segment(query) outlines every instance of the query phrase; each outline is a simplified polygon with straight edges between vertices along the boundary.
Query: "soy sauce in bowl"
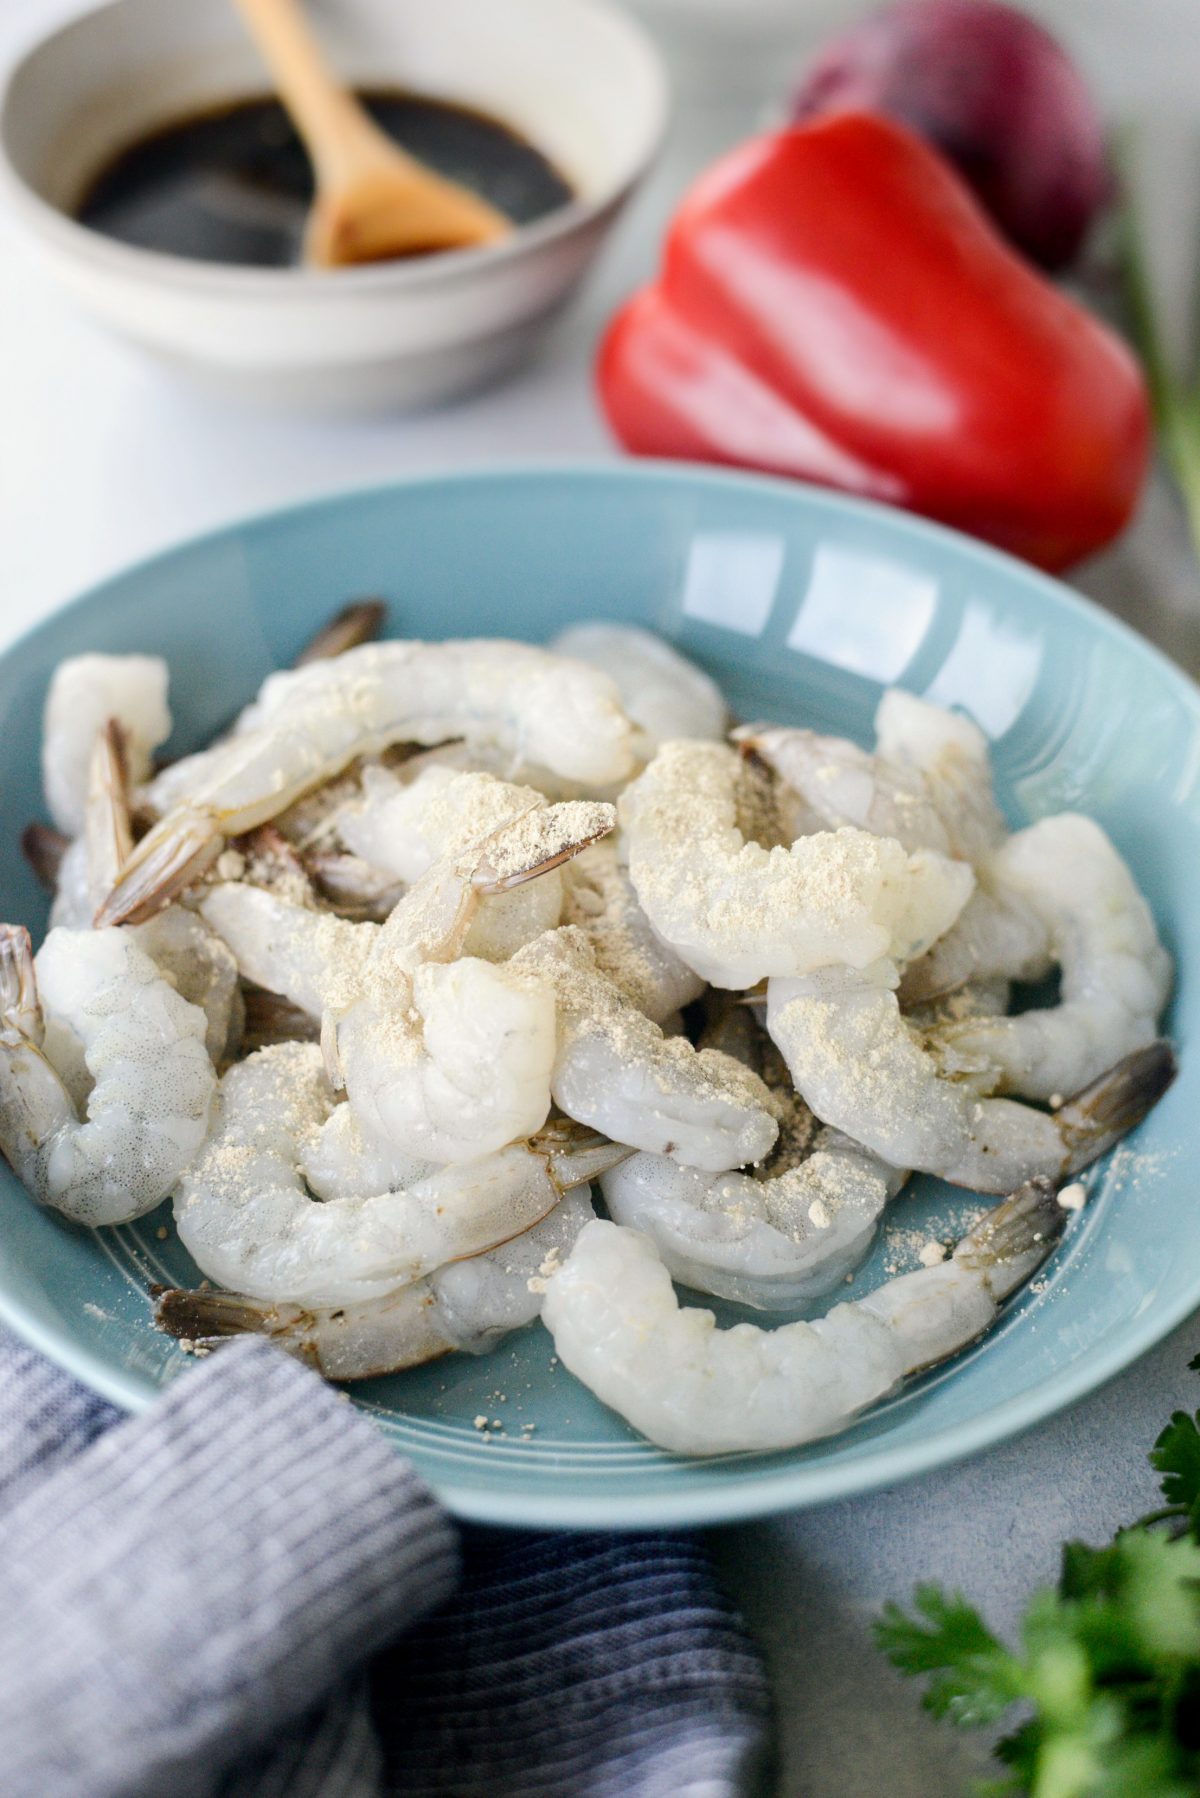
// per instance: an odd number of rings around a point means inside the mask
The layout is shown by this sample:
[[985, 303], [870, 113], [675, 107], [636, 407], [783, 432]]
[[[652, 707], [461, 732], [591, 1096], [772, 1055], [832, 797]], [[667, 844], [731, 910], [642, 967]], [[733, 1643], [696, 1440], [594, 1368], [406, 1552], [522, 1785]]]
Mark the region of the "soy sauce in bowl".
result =
[[[195, 260], [267, 269], [299, 265], [304, 227], [314, 188], [304, 147], [279, 102], [266, 96], [245, 99], [170, 123], [121, 150], [94, 178], [75, 213], [81, 223], [122, 243]], [[360, 97], [378, 124], [417, 159], [483, 195], [517, 224], [531, 223], [573, 199], [571, 186], [539, 150], [502, 122], [464, 106], [394, 90], [360, 90]]]

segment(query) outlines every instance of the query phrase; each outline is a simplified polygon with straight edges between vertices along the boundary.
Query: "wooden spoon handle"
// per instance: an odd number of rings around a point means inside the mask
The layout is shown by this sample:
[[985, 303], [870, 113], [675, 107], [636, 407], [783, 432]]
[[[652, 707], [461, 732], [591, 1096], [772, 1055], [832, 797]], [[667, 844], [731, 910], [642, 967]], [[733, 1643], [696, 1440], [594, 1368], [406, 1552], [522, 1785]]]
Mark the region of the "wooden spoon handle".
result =
[[412, 162], [415, 173], [420, 167], [373, 123], [356, 98], [335, 79], [295, 0], [233, 0], [267, 66], [280, 97], [305, 142], [320, 185], [337, 184], [385, 159], [394, 167], [401, 160]]

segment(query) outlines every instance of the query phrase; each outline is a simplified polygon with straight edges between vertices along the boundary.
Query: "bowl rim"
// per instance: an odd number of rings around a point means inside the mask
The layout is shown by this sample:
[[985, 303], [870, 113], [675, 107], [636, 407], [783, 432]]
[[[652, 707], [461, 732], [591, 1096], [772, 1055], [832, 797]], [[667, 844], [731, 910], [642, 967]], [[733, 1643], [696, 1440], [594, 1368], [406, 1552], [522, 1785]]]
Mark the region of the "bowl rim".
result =
[[[1119, 1334], [1015, 1398], [988, 1405], [976, 1418], [942, 1427], [910, 1444], [890, 1445], [886, 1435], [851, 1461], [840, 1464], [755, 1457], [751, 1479], [717, 1479], [696, 1487], [634, 1496], [491, 1490], [475, 1481], [434, 1476], [435, 1495], [461, 1519], [514, 1527], [632, 1529], [731, 1523], [775, 1515], [878, 1490], [955, 1463], [1018, 1436], [1103, 1387], [1155, 1346], [1195, 1311], [1200, 1300], [1200, 1268], [1189, 1292], [1128, 1322]], [[904, 539], [941, 543], [1036, 591], [1087, 627], [1139, 657], [1171, 688], [1180, 704], [1200, 722], [1200, 686], [1150, 641], [1092, 601], [1018, 558], [941, 524], [881, 503], [778, 477], [668, 460], [621, 460], [596, 456], [440, 467], [365, 485], [326, 490], [280, 507], [254, 510], [140, 557], [83, 590], [24, 631], [0, 652], [1, 661], [130, 580], [261, 526], [276, 529], [324, 512], [426, 488], [472, 488], [533, 482], [669, 486], [680, 481], [719, 492], [747, 492], [884, 526]], [[163, 1389], [128, 1369], [113, 1368], [67, 1337], [31, 1318], [0, 1276], [0, 1320], [81, 1383], [134, 1414], [147, 1408]]]
[[0, 80], [0, 188], [6, 191], [19, 218], [63, 252], [119, 277], [181, 290], [217, 294], [251, 302], [257, 298], [285, 304], [334, 300], [362, 292], [421, 289], [446, 283], [457, 285], [492, 274], [603, 219], [621, 204], [657, 160], [670, 119], [671, 89], [665, 60], [650, 33], [633, 14], [606, 0], [552, 0], [556, 11], [565, 7], [601, 18], [618, 31], [643, 65], [649, 81], [652, 103], [639, 152], [595, 196], [571, 199], [494, 244], [440, 252], [434, 255], [324, 270], [305, 267], [264, 268], [204, 261], [122, 242], [84, 224], [40, 195], [13, 163], [7, 146], [14, 94], [31, 61], [49, 45], [107, 13], [119, 11], [129, 0], [101, 0], [30, 40], [9, 63]]

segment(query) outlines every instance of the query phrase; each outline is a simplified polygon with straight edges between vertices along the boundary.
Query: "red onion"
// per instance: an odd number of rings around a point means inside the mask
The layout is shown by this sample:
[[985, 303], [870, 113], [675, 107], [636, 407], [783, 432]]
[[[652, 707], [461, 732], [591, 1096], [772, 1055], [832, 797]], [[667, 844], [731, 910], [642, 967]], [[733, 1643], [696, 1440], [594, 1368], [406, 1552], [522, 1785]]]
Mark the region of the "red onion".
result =
[[887, 113], [924, 135], [955, 163], [1009, 238], [1045, 268], [1061, 268], [1077, 254], [1090, 223], [1111, 192], [1101, 121], [1083, 78], [1060, 45], [1037, 22], [999, 0], [901, 0], [832, 40], [808, 68], [791, 109], [797, 119], [833, 111], [866, 110]]

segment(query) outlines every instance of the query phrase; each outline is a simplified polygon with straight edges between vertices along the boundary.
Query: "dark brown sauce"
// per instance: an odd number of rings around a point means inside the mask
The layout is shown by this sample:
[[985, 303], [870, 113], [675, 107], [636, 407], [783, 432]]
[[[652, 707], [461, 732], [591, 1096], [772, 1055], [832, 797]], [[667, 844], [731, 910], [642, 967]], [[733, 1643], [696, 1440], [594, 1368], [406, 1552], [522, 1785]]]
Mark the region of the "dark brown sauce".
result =
[[[94, 179], [76, 212], [80, 222], [123, 243], [202, 261], [260, 267], [289, 267], [300, 262], [304, 224], [314, 190], [309, 163], [301, 142], [280, 104], [271, 97], [245, 99], [165, 126], [121, 151]], [[500, 121], [463, 106], [392, 90], [365, 90], [359, 96], [382, 129], [422, 162], [484, 196], [517, 224], [530, 223], [573, 199], [571, 187], [540, 151]]]

